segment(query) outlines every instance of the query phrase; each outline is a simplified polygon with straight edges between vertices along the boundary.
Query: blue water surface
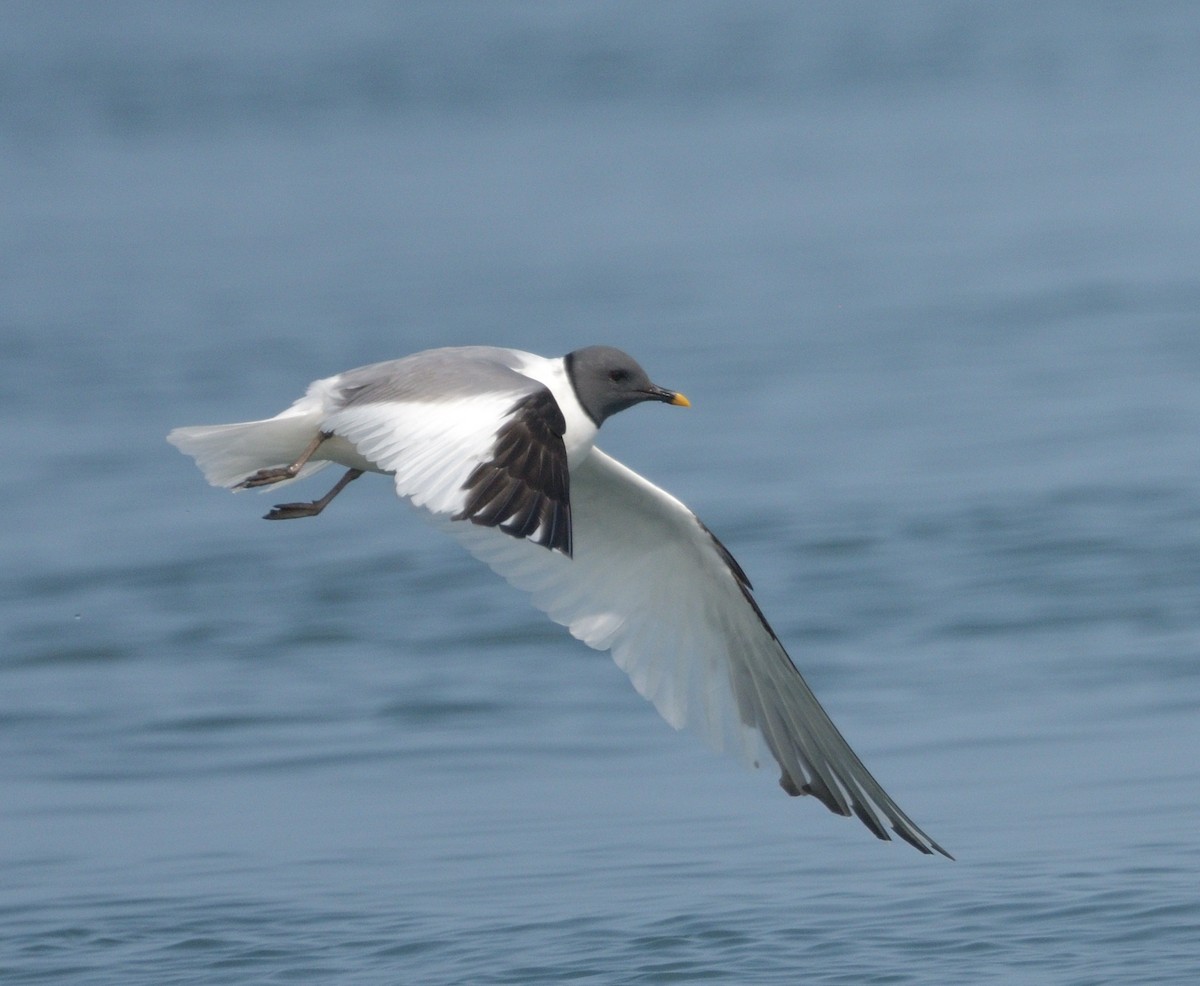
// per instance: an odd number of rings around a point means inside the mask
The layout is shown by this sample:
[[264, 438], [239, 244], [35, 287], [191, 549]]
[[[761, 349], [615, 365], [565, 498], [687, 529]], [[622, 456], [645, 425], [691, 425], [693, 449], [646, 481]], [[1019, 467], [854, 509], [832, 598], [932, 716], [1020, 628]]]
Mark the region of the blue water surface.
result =
[[[1200, 966], [1200, 330], [1200, 10], [1191, 4], [963, 3], [139, 3], [7, 3], [0, 7], [0, 446], [0, 978], [6, 984], [461, 983], [1190, 984]], [[779, 789], [666, 726], [605, 655], [587, 650], [394, 499], [386, 480], [360, 481], [316, 522], [262, 524], [266, 500], [214, 491], [163, 438], [170, 427], [274, 415], [317, 377], [432, 346], [467, 343], [513, 346], [551, 355], [596, 342], [630, 349], [660, 383], [686, 391], [692, 410], [644, 406], [605, 424], [603, 447], [687, 501], [743, 562], [766, 613], [842, 730], [895, 799], [958, 859], [927, 858]]]

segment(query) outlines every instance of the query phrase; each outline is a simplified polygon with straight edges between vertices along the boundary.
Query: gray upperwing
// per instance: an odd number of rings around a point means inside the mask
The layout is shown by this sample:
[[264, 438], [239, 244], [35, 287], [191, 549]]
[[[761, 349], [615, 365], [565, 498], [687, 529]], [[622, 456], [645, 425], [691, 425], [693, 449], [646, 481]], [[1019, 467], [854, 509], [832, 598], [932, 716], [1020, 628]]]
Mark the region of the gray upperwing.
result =
[[404, 358], [367, 365], [340, 374], [337, 389], [342, 407], [372, 403], [434, 403], [458, 400], [480, 394], [501, 392], [530, 393], [543, 388], [542, 384], [517, 371], [514, 354], [504, 349], [476, 346], [438, 349], [421, 352]]

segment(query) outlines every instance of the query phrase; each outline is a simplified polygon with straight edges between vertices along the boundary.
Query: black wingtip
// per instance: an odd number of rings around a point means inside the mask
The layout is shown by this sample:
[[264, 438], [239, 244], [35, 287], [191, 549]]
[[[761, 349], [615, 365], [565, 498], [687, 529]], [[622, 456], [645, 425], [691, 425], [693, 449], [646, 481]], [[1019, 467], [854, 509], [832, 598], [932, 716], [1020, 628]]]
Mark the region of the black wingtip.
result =
[[883, 828], [871, 812], [858, 802], [854, 801], [851, 806], [855, 816], [879, 839], [885, 841], [891, 841], [891, 837]]
[[921, 842], [910, 832], [898, 826], [893, 826], [893, 831], [902, 839], [926, 855], [937, 853], [954, 862], [956, 858], [932, 840], [925, 837], [928, 842]]
[[465, 503], [450, 519], [495, 528], [510, 536], [529, 540], [570, 557], [572, 552], [572, 528], [570, 510], [569, 471], [564, 443], [565, 420], [550, 391], [543, 388], [521, 397], [506, 413], [505, 421], [497, 431], [490, 458], [476, 466], [464, 482]]

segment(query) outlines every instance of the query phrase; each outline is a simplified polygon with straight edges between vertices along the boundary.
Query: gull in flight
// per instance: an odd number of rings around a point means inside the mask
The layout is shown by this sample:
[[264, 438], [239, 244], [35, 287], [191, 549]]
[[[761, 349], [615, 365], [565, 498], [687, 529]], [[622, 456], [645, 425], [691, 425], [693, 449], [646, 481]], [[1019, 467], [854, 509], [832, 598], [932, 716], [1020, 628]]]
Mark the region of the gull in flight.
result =
[[880, 840], [896, 835], [925, 853], [948, 853], [910, 819], [875, 780], [839, 732], [791, 660], [751, 594], [750, 581], [727, 549], [682, 502], [594, 446], [597, 431], [608, 417], [645, 401], [689, 407], [684, 395], [655, 385], [630, 355], [598, 345], [553, 358], [492, 347], [442, 348], [355, 369], [312, 382], [305, 395], [272, 419], [174, 429], [167, 440], [192, 457], [211, 484], [237, 490], [290, 484], [336, 462], [347, 471], [318, 500], [278, 504], [265, 517], [277, 521], [318, 515], [353, 481], [368, 471], [392, 476], [398, 495], [414, 504], [509, 582], [530, 594], [534, 605], [589, 646], [607, 651], [672, 727], [692, 727], [717, 748], [739, 753], [754, 766], [768, 753], [781, 770], [780, 785], [790, 796], [813, 796], [838, 815], [855, 816]]

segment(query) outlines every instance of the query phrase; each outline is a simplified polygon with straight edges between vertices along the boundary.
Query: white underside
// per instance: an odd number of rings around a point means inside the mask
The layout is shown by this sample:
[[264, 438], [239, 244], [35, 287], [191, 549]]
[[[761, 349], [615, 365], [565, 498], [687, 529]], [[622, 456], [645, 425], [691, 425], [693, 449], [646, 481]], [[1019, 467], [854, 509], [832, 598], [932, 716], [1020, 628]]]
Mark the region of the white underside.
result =
[[489, 454], [497, 428], [521, 391], [492, 392], [458, 400], [421, 403], [366, 403], [338, 409], [332, 401], [340, 376], [314, 382], [304, 397], [271, 420], [175, 430], [168, 439], [195, 459], [210, 483], [230, 488], [260, 468], [290, 464], [320, 432], [335, 432], [296, 478], [304, 478], [331, 461], [347, 467], [392, 474], [398, 494], [426, 510], [473, 553], [514, 585], [530, 593], [534, 604], [591, 647], [610, 651], [636, 687], [674, 727], [692, 727], [719, 749], [730, 750], [756, 766], [769, 755], [798, 783], [825, 785], [846, 811], [855, 803], [884, 828], [897, 827], [924, 848], [937, 847], [895, 805], [845, 742], [779, 644], [749, 602], [711, 538], [684, 504], [592, 446], [597, 429], [579, 406], [560, 361], [505, 350], [511, 365], [550, 388], [564, 414], [571, 483], [574, 556], [570, 558], [492, 528], [448, 520], [462, 508], [465, 477]]

